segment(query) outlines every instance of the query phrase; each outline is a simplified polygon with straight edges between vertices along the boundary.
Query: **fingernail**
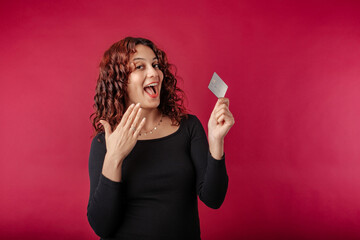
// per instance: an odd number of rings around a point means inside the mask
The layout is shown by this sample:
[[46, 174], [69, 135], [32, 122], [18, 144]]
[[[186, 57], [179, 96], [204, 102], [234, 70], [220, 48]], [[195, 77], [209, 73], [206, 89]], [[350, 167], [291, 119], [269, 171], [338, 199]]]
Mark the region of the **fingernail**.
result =
[[136, 106], [139, 106], [140, 104], [141, 103], [137, 103]]

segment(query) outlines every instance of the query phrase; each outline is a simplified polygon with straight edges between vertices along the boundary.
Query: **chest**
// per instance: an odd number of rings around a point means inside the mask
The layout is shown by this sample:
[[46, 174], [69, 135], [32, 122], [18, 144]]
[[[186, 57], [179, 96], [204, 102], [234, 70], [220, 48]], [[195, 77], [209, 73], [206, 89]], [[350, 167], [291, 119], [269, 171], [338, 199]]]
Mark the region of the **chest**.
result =
[[124, 161], [122, 168], [122, 180], [124, 184], [128, 198], [136, 198], [150, 196], [157, 194], [166, 194], [174, 192], [183, 192], [192, 191], [195, 185], [195, 170], [191, 159], [189, 145], [188, 141], [176, 141], [172, 139], [165, 141], [142, 142], [137, 144], [133, 150]]

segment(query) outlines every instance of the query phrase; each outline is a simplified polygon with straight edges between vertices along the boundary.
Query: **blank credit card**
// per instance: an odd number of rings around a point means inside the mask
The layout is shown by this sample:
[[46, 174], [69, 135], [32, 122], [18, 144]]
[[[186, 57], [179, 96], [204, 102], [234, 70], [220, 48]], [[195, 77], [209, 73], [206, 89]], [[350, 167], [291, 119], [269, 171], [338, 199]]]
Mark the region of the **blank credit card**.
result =
[[214, 73], [208, 87], [216, 96], [218, 98], [224, 97], [228, 88], [228, 87], [222, 79], [214, 72]]

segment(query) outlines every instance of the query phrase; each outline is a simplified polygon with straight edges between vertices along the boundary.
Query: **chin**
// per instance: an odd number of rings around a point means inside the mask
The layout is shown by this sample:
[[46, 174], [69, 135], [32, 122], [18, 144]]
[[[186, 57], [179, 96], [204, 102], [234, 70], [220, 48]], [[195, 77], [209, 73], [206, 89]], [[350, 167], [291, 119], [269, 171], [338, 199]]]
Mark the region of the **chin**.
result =
[[156, 101], [155, 101], [151, 103], [146, 103], [143, 105], [141, 105], [142, 108], [146, 108], [150, 109], [154, 108], [158, 108], [160, 104], [160, 100]]

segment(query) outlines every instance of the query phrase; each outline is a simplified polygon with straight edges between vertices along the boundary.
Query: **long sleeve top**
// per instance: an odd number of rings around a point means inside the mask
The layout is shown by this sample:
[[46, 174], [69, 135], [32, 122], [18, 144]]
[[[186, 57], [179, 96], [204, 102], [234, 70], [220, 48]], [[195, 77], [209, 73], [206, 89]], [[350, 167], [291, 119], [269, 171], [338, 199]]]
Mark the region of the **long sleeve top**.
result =
[[88, 220], [95, 233], [103, 239], [117, 239], [124, 240], [147, 239], [151, 240], [168, 239], [200, 239], [200, 230], [197, 197], [209, 207], [216, 209], [220, 207], [225, 197], [228, 184], [228, 178], [225, 165], [225, 156], [220, 160], [216, 160], [211, 156], [205, 132], [197, 117], [189, 114], [187, 118], [183, 118], [180, 123], [180, 127], [173, 133], [162, 138], [147, 140], [138, 140], [134, 148], [124, 160], [122, 166], [122, 178], [120, 182], [115, 182], [102, 175], [102, 168], [106, 150], [104, 133], [100, 133], [92, 140], [89, 159], [90, 195], [87, 210]]

